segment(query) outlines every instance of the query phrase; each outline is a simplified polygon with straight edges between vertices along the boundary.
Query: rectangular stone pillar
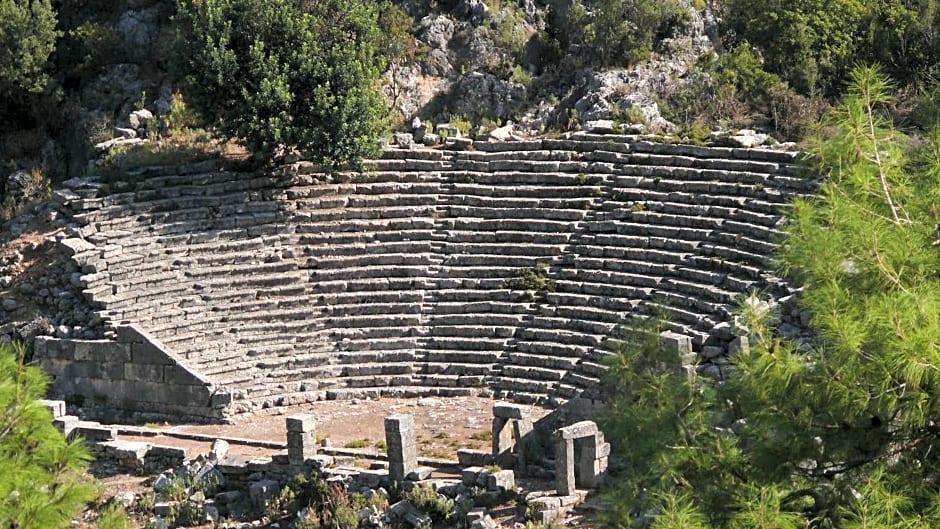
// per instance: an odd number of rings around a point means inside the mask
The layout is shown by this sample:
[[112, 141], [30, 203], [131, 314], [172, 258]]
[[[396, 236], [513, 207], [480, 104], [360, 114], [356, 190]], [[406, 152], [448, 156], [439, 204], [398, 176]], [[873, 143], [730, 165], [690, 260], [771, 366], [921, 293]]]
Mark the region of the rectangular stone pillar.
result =
[[299, 415], [286, 418], [287, 434], [288, 460], [291, 465], [302, 465], [306, 460], [315, 456], [317, 449], [316, 421], [314, 415]]
[[575, 478], [574, 445], [574, 441], [556, 433], [554, 440], [554, 451], [556, 463], [555, 475], [556, 479], [556, 489], [558, 494], [564, 496], [569, 496], [575, 494], [576, 490]]
[[389, 465], [389, 477], [393, 482], [402, 481], [411, 473], [417, 471], [417, 452], [416, 448], [413, 416], [401, 414], [386, 417], [384, 422]]

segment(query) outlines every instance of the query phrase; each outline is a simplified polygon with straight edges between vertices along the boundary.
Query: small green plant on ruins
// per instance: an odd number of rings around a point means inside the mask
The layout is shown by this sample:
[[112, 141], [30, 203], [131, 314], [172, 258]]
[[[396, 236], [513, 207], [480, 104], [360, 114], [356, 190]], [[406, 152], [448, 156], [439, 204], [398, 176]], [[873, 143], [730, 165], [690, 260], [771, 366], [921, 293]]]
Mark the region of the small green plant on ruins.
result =
[[876, 68], [855, 69], [847, 95], [826, 118], [821, 135], [813, 140], [813, 170], [824, 178], [816, 196], [795, 200], [779, 255], [782, 271], [803, 286], [801, 305], [812, 315], [813, 341], [795, 345], [773, 333], [779, 323], [766, 304], [747, 303], [741, 320], [750, 343], [733, 357], [722, 382], [701, 378], [660, 347], [657, 328], [638, 331], [623, 341], [610, 362], [612, 404], [605, 430], [612, 439], [629, 440], [629, 446], [616, 447], [626, 466], [616, 479], [601, 518], [607, 527], [704, 528], [880, 528], [930, 528], [940, 526], [940, 353], [940, 253], [937, 249], [937, 204], [940, 197], [940, 128], [915, 141], [896, 130], [887, 116], [891, 86]]
[[350, 494], [342, 484], [329, 484], [320, 477], [314, 474], [309, 477], [297, 474], [284, 490], [278, 503], [288, 514], [287, 518], [299, 520], [296, 525], [297, 529], [355, 529], [358, 525], [357, 513], [364, 507], [371, 505], [387, 507], [386, 498], [376, 495], [368, 501], [362, 494]]
[[214, 124], [221, 135], [241, 141], [258, 160], [268, 160], [284, 149], [295, 149], [312, 161], [334, 166], [350, 162], [354, 164], [378, 152], [380, 138], [385, 133], [387, 112], [378, 83], [387, 61], [381, 52], [382, 36], [379, 30], [378, 4], [361, 0], [326, 0], [314, 2], [287, 0], [188, 0], [181, 2], [178, 13], [180, 57], [185, 57], [180, 67], [187, 80], [187, 97], [198, 112]]
[[553, 292], [555, 289], [555, 283], [547, 278], [548, 266], [544, 263], [539, 263], [533, 268], [521, 268], [517, 270], [514, 278], [508, 279], [504, 282], [506, 288], [539, 292]]
[[406, 500], [419, 510], [428, 514], [435, 522], [441, 522], [447, 519], [450, 514], [454, 511], [455, 501], [438, 494], [429, 484], [418, 484], [402, 494], [402, 499]]
[[25, 349], [19, 345], [5, 344], [0, 346], [0, 418], [0, 527], [23, 529], [52, 529], [69, 527], [71, 519], [89, 502], [95, 499], [96, 493], [94, 486], [82, 478], [82, 474], [91, 457], [81, 440], [68, 442], [52, 423], [52, 414], [37, 400], [44, 396], [47, 383], [46, 375], [39, 368], [23, 364]]

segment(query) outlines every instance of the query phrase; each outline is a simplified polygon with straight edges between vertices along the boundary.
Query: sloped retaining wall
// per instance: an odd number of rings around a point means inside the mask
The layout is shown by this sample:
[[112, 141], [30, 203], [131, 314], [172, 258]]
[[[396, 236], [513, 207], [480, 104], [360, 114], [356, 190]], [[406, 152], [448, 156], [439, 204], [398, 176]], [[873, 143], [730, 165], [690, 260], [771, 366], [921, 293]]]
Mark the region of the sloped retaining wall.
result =
[[35, 359], [52, 378], [51, 393], [55, 396], [81, 405], [88, 414], [109, 422], [133, 420], [141, 421], [169, 416], [198, 421], [223, 419], [231, 398], [229, 394], [214, 387], [210, 381], [186, 367], [179, 358], [136, 325], [117, 326], [115, 340], [66, 340], [47, 337], [37, 337], [35, 344]]

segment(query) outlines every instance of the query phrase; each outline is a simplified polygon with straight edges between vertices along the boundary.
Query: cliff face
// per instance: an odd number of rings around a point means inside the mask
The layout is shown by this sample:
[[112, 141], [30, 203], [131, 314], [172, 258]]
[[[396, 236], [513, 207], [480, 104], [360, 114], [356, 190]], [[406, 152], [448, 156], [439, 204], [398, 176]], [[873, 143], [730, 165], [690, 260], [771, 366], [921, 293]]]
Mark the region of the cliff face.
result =
[[474, 142], [469, 150], [390, 150], [365, 173], [323, 174], [302, 161], [265, 174], [224, 170], [216, 162], [145, 168], [112, 185], [123, 192], [63, 196], [71, 225], [57, 247], [79, 274], [82, 296], [103, 323], [104, 337], [122, 347], [121, 330], [132, 325], [161, 355], [159, 387], [173, 368], [190, 378], [170, 380], [188, 387], [161, 408], [161, 396], [109, 399], [150, 369], [81, 372], [70, 352], [96, 347], [45, 341], [36, 353], [64, 383], [55, 386], [103, 409], [212, 415], [327, 399], [369, 396], [491, 394], [527, 402], [558, 403], [577, 398], [602, 398], [598, 381], [608, 346], [618, 327], [654, 308], [665, 311], [671, 322], [662, 340], [692, 361], [698, 354], [702, 373], [720, 377], [726, 354], [746, 345], [731, 323], [737, 299], [756, 289], [778, 299], [789, 294], [786, 285], [768, 270], [785, 200], [812, 190], [812, 183], [797, 176], [792, 153], [646, 143], [635, 137], [583, 135], [526, 142]]

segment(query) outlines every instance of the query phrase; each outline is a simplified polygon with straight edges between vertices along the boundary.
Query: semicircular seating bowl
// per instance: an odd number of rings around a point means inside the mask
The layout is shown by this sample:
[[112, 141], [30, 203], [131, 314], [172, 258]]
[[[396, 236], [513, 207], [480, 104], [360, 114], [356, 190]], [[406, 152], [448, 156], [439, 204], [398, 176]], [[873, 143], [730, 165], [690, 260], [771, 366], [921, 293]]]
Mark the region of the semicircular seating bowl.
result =
[[[595, 394], [606, 350], [605, 339], [643, 304], [660, 307], [669, 316], [671, 330], [690, 336], [696, 349], [709, 343], [714, 325], [729, 320], [737, 298], [755, 288], [783, 295], [786, 286], [770, 272], [769, 259], [787, 199], [811, 191], [812, 183], [798, 176], [793, 153], [653, 144], [622, 137], [582, 135], [566, 139], [477, 144], [469, 151], [389, 150], [364, 174], [319, 175], [309, 163], [285, 166], [268, 175], [229, 172], [203, 167], [204, 171], [151, 168], [136, 177], [135, 190], [103, 198], [99, 207], [78, 215], [96, 248], [86, 293], [110, 322], [135, 322], [184, 360], [186, 366], [234, 393], [237, 410], [364, 395], [462, 395], [487, 387], [506, 397], [530, 402]], [[544, 274], [544, 289], [520, 282], [520, 269]]]

